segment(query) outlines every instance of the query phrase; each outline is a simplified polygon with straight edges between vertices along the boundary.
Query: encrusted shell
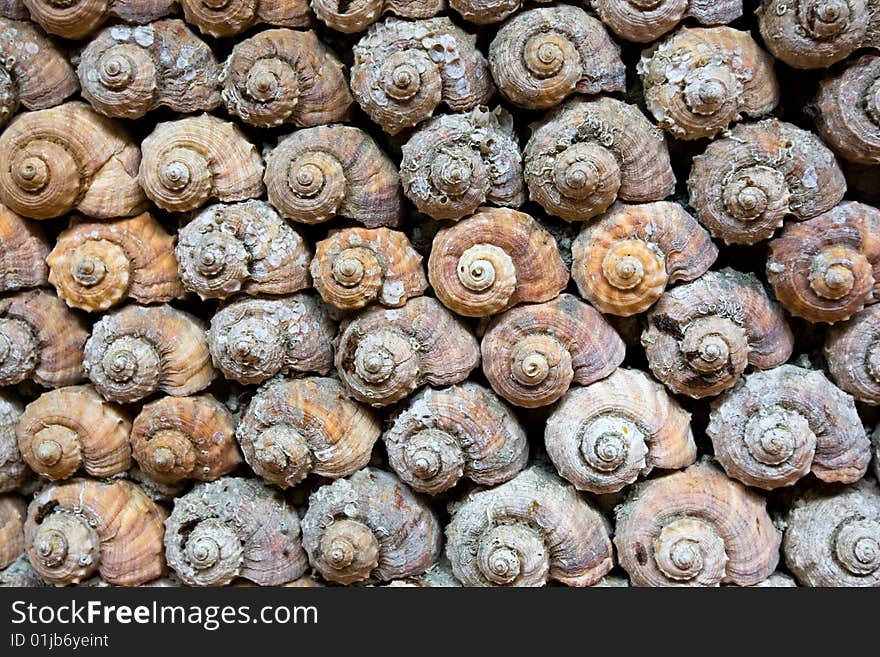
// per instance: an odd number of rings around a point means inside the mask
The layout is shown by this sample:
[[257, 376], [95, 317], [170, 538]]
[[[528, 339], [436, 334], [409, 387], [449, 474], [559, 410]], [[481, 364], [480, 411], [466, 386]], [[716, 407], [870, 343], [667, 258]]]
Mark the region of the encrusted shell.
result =
[[383, 14], [389, 12], [404, 18], [415, 19], [423, 19], [435, 16], [446, 8], [446, 0], [358, 0], [344, 4], [334, 0], [311, 0], [311, 6], [315, 14], [321, 21], [334, 30], [348, 34], [363, 31], [378, 20]]
[[52, 246], [37, 223], [28, 221], [0, 204], [0, 260], [0, 292], [12, 291], [21, 289], [45, 286], [48, 282], [48, 269], [45, 260]]
[[176, 0], [182, 9], [187, 22], [196, 26], [202, 33], [216, 37], [227, 37], [237, 35], [255, 25], [264, 23], [284, 27], [305, 27], [311, 24], [312, 16], [307, 0]]
[[714, 25], [727, 24], [743, 15], [743, 0], [591, 0], [591, 5], [601, 19], [614, 33], [628, 41], [644, 43], [654, 41], [673, 29], [684, 19], [691, 18], [703, 25]]
[[115, 18], [127, 23], [144, 24], [158, 19], [170, 13], [176, 0], [22, 0], [28, 11], [31, 19], [38, 23], [48, 32], [59, 35], [67, 39], [82, 39], [96, 30], [108, 19]]
[[[523, 4], [523, 0], [492, 0], [488, 2], [484, 0], [449, 0], [449, 6], [470, 23], [481, 25], [491, 24], [500, 22], [517, 12]], [[535, 0], [539, 2], [546, 2], [546, 0]]]
[[824, 349], [825, 359], [831, 376], [837, 385], [858, 400], [871, 405], [880, 405], [880, 306], [875, 305], [864, 309], [845, 322], [837, 324], [829, 329]]
[[0, 568], [5, 568], [21, 555], [25, 548], [24, 524], [26, 512], [26, 504], [20, 497], [0, 495]]
[[8, 392], [0, 392], [0, 493], [7, 493], [15, 491], [28, 482], [31, 477], [31, 472], [22, 458], [15, 433], [17, 425], [23, 409], [22, 403]]

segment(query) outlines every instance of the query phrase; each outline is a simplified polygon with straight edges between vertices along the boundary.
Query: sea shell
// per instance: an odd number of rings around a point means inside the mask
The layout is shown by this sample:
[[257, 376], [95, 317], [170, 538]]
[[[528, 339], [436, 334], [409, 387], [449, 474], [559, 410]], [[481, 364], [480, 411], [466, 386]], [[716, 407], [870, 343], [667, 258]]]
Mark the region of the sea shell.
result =
[[875, 305], [858, 312], [850, 319], [830, 327], [828, 332], [824, 350], [825, 359], [832, 378], [838, 386], [859, 401], [873, 405], [880, 405], [880, 306]]
[[170, 13], [176, 0], [22, 0], [28, 11], [31, 19], [39, 24], [48, 32], [59, 35], [67, 39], [82, 39], [96, 30], [108, 19], [115, 18], [127, 23], [143, 24], [163, 17]]
[[26, 512], [26, 504], [20, 497], [3, 495], [0, 498], [0, 568], [5, 568], [14, 561], [25, 549], [24, 524]]
[[397, 16], [412, 19], [432, 18], [446, 8], [446, 0], [359, 0], [344, 5], [334, 0], [311, 0], [311, 6], [316, 16], [329, 27], [336, 31], [348, 34], [363, 31], [378, 20], [385, 13], [390, 12]]
[[216, 37], [234, 36], [257, 24], [265, 23], [285, 27], [305, 27], [311, 24], [312, 16], [307, 0], [177, 0], [184, 13], [185, 20], [199, 29], [202, 33]]
[[0, 391], [0, 493], [7, 493], [15, 491], [28, 482], [32, 475], [30, 470], [22, 458], [15, 433], [17, 425], [23, 409], [22, 403], [10, 393]]
[[0, 253], [0, 292], [12, 291], [21, 289], [45, 286], [48, 282], [48, 269], [45, 260], [52, 246], [38, 223], [28, 221], [0, 204], [0, 244], [4, 245]]
[[676, 27], [682, 19], [691, 18], [702, 25], [714, 25], [727, 24], [743, 15], [743, 0], [591, 0], [591, 5], [603, 22], [616, 34], [627, 41], [645, 43], [654, 41]]

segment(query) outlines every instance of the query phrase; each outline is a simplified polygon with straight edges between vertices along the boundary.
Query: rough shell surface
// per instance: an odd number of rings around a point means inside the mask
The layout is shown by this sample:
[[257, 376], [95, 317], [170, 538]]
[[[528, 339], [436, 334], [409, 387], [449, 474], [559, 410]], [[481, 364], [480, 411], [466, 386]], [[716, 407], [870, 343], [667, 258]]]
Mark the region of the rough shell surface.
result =
[[257, 24], [267, 24], [288, 27], [306, 27], [312, 23], [312, 17], [307, 0], [177, 0], [184, 14], [185, 20], [199, 29], [202, 33], [216, 37], [227, 37], [236, 35]]
[[48, 282], [48, 268], [45, 261], [52, 245], [43, 232], [39, 224], [27, 220], [0, 204], [0, 242], [4, 246], [0, 252], [0, 292], [45, 286]]
[[682, 19], [691, 18], [703, 25], [714, 25], [727, 24], [743, 15], [743, 0], [591, 0], [591, 5], [605, 25], [616, 34], [627, 41], [645, 43], [653, 41], [675, 28]]
[[404, 18], [415, 19], [423, 19], [435, 16], [446, 8], [446, 0], [358, 0], [344, 5], [336, 0], [311, 0], [311, 6], [316, 16], [329, 27], [338, 32], [349, 34], [363, 31], [378, 20], [385, 13], [389, 12]]
[[23, 0], [31, 19], [38, 23], [48, 32], [62, 36], [68, 39], [82, 39], [96, 30], [107, 20], [113, 18], [129, 23], [142, 24], [156, 20], [170, 13], [175, 0], [79, 0], [75, 1]]
[[880, 405], [880, 306], [870, 306], [855, 314], [850, 320], [834, 325], [829, 329], [824, 349], [825, 360], [832, 378], [839, 387], [852, 395], [859, 401], [873, 405]]
[[21, 497], [2, 495], [0, 499], [0, 568], [5, 568], [14, 561], [25, 549], [24, 524], [26, 512], [26, 505]]
[[18, 489], [28, 482], [32, 475], [30, 470], [22, 458], [15, 433], [17, 425], [23, 409], [23, 404], [11, 394], [3, 391], [0, 395], [0, 493], [9, 493]]

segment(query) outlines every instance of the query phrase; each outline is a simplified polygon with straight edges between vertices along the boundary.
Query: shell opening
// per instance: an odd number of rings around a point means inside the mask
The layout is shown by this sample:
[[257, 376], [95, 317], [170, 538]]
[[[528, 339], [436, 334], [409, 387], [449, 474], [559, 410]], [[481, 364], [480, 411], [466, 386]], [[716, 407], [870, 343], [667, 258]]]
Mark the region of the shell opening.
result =
[[31, 549], [35, 569], [50, 583], [66, 584], [79, 581], [97, 570], [100, 557], [100, 540], [95, 530], [85, 518], [65, 510], [56, 510], [46, 517], [39, 526], [34, 536]]
[[815, 445], [815, 437], [806, 419], [798, 413], [780, 408], [772, 408], [749, 419], [745, 427], [744, 438], [748, 451], [755, 460], [768, 466], [777, 466], [789, 461], [803, 445]]
[[685, 517], [671, 521], [662, 528], [654, 544], [654, 556], [659, 569], [669, 578], [676, 581], [686, 582], [698, 578], [702, 584], [715, 584], [721, 581], [725, 574], [727, 557], [723, 540], [708, 523], [698, 519]]
[[532, 75], [539, 79], [549, 78], [559, 73], [565, 64], [567, 59], [573, 60], [577, 57], [577, 53], [570, 42], [561, 35], [549, 32], [543, 32], [530, 37], [524, 45], [523, 56], [525, 66]]
[[471, 186], [474, 178], [474, 171], [483, 165], [479, 157], [470, 147], [456, 146], [445, 149], [434, 157], [430, 169], [430, 179], [434, 188], [449, 196], [458, 197], [467, 193]]
[[610, 416], [606, 416], [584, 425], [579, 432], [579, 451], [586, 464], [592, 468], [601, 472], [612, 472], [627, 463], [629, 458], [631, 445], [639, 441], [645, 442], [645, 437], [636, 425], [629, 420]]
[[692, 113], [702, 116], [712, 116], [717, 114], [732, 104], [731, 111], [736, 112], [736, 103], [730, 102], [734, 95], [733, 91], [737, 88], [737, 83], [732, 77], [732, 72], [722, 66], [707, 66], [696, 70], [686, 79], [683, 91], [683, 98], [687, 107]]
[[848, 26], [850, 15], [850, 9], [847, 0], [802, 0], [798, 4], [798, 18], [801, 25], [813, 38], [821, 40], [829, 40], [841, 34]]
[[123, 53], [111, 51], [101, 59], [98, 69], [99, 80], [104, 87], [116, 91], [123, 89], [130, 85], [134, 78], [137, 67], [136, 63]]
[[473, 292], [483, 292], [492, 288], [499, 284], [495, 290], [499, 293], [501, 303], [506, 304], [514, 290], [516, 285], [516, 269], [512, 259], [504, 250], [497, 246], [490, 244], [477, 244], [465, 250], [459, 258], [457, 270], [458, 279], [465, 288]]
[[873, 574], [880, 569], [880, 522], [871, 519], [851, 517], [842, 522], [837, 529], [833, 544], [836, 558], [848, 571], [857, 576], [865, 576]]
[[464, 465], [464, 457], [461, 449], [454, 437], [444, 431], [436, 429], [422, 429], [413, 435], [407, 442], [403, 451], [403, 458], [408, 472], [412, 474], [415, 478], [424, 482], [441, 480], [448, 485], [444, 489], [453, 486], [461, 475]]
[[540, 535], [528, 526], [516, 524], [506, 524], [493, 527], [480, 538], [477, 559], [480, 571], [491, 582], [497, 585], [512, 585], [518, 582], [543, 582], [549, 569], [545, 545]]
[[217, 518], [208, 518], [198, 523], [186, 538], [183, 552], [184, 559], [197, 573], [197, 582], [201, 585], [215, 585], [228, 583], [237, 575], [243, 560], [243, 546], [234, 528]]
[[324, 562], [334, 571], [345, 571], [349, 582], [366, 578], [378, 564], [379, 544], [376, 537], [368, 526], [358, 521], [349, 519], [341, 519], [332, 523], [324, 532], [320, 540], [319, 552]]

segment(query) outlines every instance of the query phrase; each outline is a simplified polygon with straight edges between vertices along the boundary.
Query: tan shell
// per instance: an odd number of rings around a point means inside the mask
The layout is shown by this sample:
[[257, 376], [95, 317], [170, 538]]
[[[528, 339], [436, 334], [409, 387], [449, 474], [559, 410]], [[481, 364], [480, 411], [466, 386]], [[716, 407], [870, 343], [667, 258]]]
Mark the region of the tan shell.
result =
[[30, 218], [39, 219], [58, 217], [75, 209], [88, 216], [103, 219], [134, 215], [146, 209], [146, 199], [138, 184], [136, 172], [140, 162], [140, 151], [118, 124], [96, 113], [83, 102], [69, 102], [52, 108], [19, 114], [0, 135], [0, 156], [9, 165], [0, 169], [0, 199], [10, 210]]
[[325, 374], [333, 367], [333, 340], [336, 335], [336, 326], [321, 301], [309, 293], [298, 293], [286, 297], [270, 299], [256, 298], [243, 298], [232, 301], [213, 316], [208, 333], [208, 341], [214, 365], [229, 379], [245, 383], [260, 383], [281, 372], [317, 372]]
[[385, 13], [389, 12], [404, 18], [415, 19], [423, 19], [435, 16], [446, 8], [446, 0], [358, 0], [344, 5], [336, 0], [311, 0], [311, 6], [316, 16], [324, 23], [335, 31], [350, 34], [363, 31], [373, 24]]
[[192, 315], [165, 305], [144, 307], [132, 304], [111, 312], [95, 323], [85, 348], [83, 368], [101, 395], [110, 400], [131, 403], [161, 390], [167, 394], [183, 396], [193, 394], [205, 388], [216, 374], [213, 370], [203, 323]]
[[591, 5], [605, 25], [616, 34], [627, 41], [643, 43], [652, 42], [675, 28], [682, 19], [691, 18], [703, 25], [714, 25], [727, 24], [743, 15], [743, 0], [591, 0]]
[[472, 492], [461, 501], [450, 505], [452, 518], [446, 529], [447, 553], [456, 577], [467, 587], [487, 586], [537, 587], [554, 580], [569, 586], [584, 587], [597, 583], [613, 567], [613, 555], [608, 522], [572, 488], [555, 475], [533, 465], [509, 481], [494, 488]]
[[18, 422], [23, 410], [22, 402], [9, 393], [0, 391], [0, 493], [7, 493], [15, 491], [28, 482], [32, 473], [22, 458], [15, 433]]
[[761, 284], [753, 274], [744, 274], [727, 268], [717, 272], [708, 272], [694, 281], [666, 291], [647, 316], [648, 325], [641, 338], [652, 373], [673, 392], [695, 398], [713, 396], [734, 385], [749, 365], [759, 369], [767, 369], [778, 366], [788, 360], [793, 348], [793, 336], [781, 308], [770, 300]]
[[612, 326], [593, 308], [571, 294], [563, 294], [547, 303], [518, 306], [494, 318], [485, 333], [481, 346], [484, 373], [495, 392], [514, 405], [530, 408], [551, 404], [563, 396], [572, 382], [587, 385], [608, 376], [621, 364], [625, 355], [625, 345]]
[[618, 198], [625, 201], [638, 202], [662, 200], [674, 192], [676, 183], [663, 133], [651, 124], [637, 107], [611, 98], [605, 97], [591, 100], [571, 99], [532, 126], [532, 136], [524, 150], [525, 176], [531, 200], [536, 201], [549, 213], [568, 221], [584, 221], [603, 212]]
[[312, 31], [297, 31], [286, 29], [274, 29], [262, 32], [236, 44], [224, 65], [220, 81], [223, 86], [223, 99], [229, 112], [251, 125], [266, 128], [292, 122], [300, 128], [347, 120], [354, 101], [350, 93], [343, 65]]
[[23, 499], [15, 496], [1, 495], [0, 500], [0, 568], [5, 568], [21, 555], [25, 548], [24, 524], [26, 512], [26, 505]]
[[355, 220], [370, 228], [399, 225], [403, 216], [402, 197], [398, 172], [394, 163], [365, 132], [352, 126], [332, 125], [303, 129], [281, 139], [276, 147], [267, 155], [265, 178], [269, 202], [283, 216], [298, 223], [313, 224], [324, 222], [338, 215]]
[[404, 305], [408, 299], [423, 294], [428, 285], [425, 275], [421, 256], [417, 253], [404, 233], [384, 228], [371, 229], [352, 227], [329, 233], [327, 238], [317, 243], [315, 256], [310, 265], [314, 286], [325, 302], [339, 309], [352, 310], [361, 308], [375, 301], [384, 306], [397, 307]]
[[[523, 4], [523, 0], [493, 0], [489, 2], [482, 0], [449, 0], [449, 6], [470, 23], [481, 25], [491, 24], [500, 22], [517, 12]], [[540, 3], [548, 0], [535, 0]]]
[[770, 238], [786, 217], [793, 215], [796, 220], [808, 219], [829, 210], [842, 200], [848, 186], [832, 152], [816, 136], [791, 124], [774, 119], [767, 119], [756, 123], [737, 125], [723, 138], [710, 142], [703, 154], [695, 156], [688, 183], [690, 204], [695, 210], [700, 221], [713, 235], [729, 244], [752, 244]]
[[312, 15], [308, 5], [308, 0], [177, 0], [184, 13], [185, 20], [196, 27], [204, 34], [216, 37], [227, 37], [236, 35], [255, 25], [264, 23], [284, 27], [308, 27], [312, 22]]
[[749, 33], [726, 27], [711, 28], [683, 28], [661, 42], [644, 51], [637, 68], [643, 84], [646, 106], [661, 127], [677, 138], [688, 140], [714, 136], [745, 115], [759, 117], [773, 111], [779, 100], [779, 88], [773, 69], [773, 59], [754, 42]]
[[774, 526], [766, 510], [764, 497], [729, 479], [719, 470], [705, 461], [682, 471], [636, 484], [626, 502], [615, 509], [616, 524], [614, 541], [621, 566], [627, 571], [634, 586], [716, 586], [726, 582], [748, 587], [769, 577], [778, 563], [781, 534]]
[[23, 218], [0, 204], [0, 260], [0, 292], [5, 292], [28, 288], [45, 286], [48, 282], [48, 269], [45, 260], [52, 246], [39, 225]]
[[472, 213], [482, 204], [489, 204], [518, 208], [526, 199], [522, 174], [521, 157], [514, 133], [513, 119], [507, 111], [500, 107], [491, 112], [487, 106], [481, 105], [465, 113], [442, 115], [425, 122], [402, 147], [402, 159], [400, 169], [404, 192], [421, 211], [435, 219], [459, 219]]
[[372, 26], [367, 33], [354, 47], [354, 63], [351, 69], [351, 90], [356, 100], [371, 119], [388, 133], [395, 134], [430, 117], [442, 101], [452, 112], [464, 112], [489, 101], [495, 90], [487, 62], [476, 46], [476, 37], [465, 32], [445, 17], [438, 17], [407, 22], [392, 17]]
[[779, 572], [775, 572], [767, 578], [756, 584], [751, 585], [751, 587], [758, 588], [786, 588], [797, 587], [798, 585], [795, 579], [789, 575]]
[[295, 509], [274, 490], [253, 479], [225, 477], [210, 483], [199, 483], [187, 494], [174, 500], [174, 510], [166, 521], [165, 542], [168, 562], [182, 582], [190, 586], [224, 586], [239, 577], [262, 586], [276, 586], [296, 579], [305, 573], [308, 565], [300, 540], [300, 523]]
[[480, 485], [495, 485], [511, 479], [526, 466], [528, 458], [528, 444], [525, 431], [510, 408], [490, 390], [472, 382], [466, 382], [444, 389], [426, 388], [410, 399], [404, 409], [397, 415], [383, 436], [390, 465], [404, 482], [416, 491], [434, 495], [454, 487], [463, 476]]
[[666, 391], [664, 387], [649, 376], [637, 370], [618, 369], [608, 377], [584, 387], [573, 388], [564, 395], [547, 420], [544, 433], [546, 449], [559, 474], [578, 489], [600, 494], [615, 492], [655, 469], [680, 469], [692, 464], [698, 454], [690, 426], [690, 416]]
[[381, 433], [381, 421], [370, 408], [346, 398], [344, 387], [334, 378], [311, 377], [300, 379], [273, 379], [257, 391], [241, 419], [236, 435], [249, 465], [265, 482], [283, 488], [298, 485], [309, 473], [335, 479], [351, 475], [368, 464], [373, 448]]
[[234, 436], [235, 419], [225, 406], [209, 394], [186, 397], [167, 396], [145, 405], [132, 424], [131, 433], [132, 455], [146, 475], [159, 483], [174, 483], [191, 479], [202, 481], [213, 481], [235, 469], [242, 461]]
[[601, 312], [622, 316], [630, 316], [645, 311], [658, 300], [669, 283], [693, 280], [706, 272], [719, 255], [707, 232], [677, 203], [661, 201], [639, 205], [616, 204], [597, 221], [586, 224], [572, 245], [572, 274], [581, 295]]
[[263, 164], [259, 153], [235, 124], [207, 114], [201, 114], [158, 124], [152, 133], [142, 141], [143, 157], [139, 172], [139, 181], [146, 195], [161, 208], [173, 212], [182, 212], [199, 208], [211, 197], [223, 202], [239, 201], [260, 196], [264, 190], [262, 182]]
[[370, 577], [382, 581], [404, 578], [425, 572], [438, 560], [441, 548], [441, 528], [433, 511], [393, 475], [373, 468], [365, 468], [346, 478], [321, 487], [310, 496], [308, 509], [302, 521], [303, 543], [311, 564], [327, 580], [343, 584], [358, 582]]
[[136, 485], [121, 479], [104, 482], [85, 479], [74, 479], [67, 482], [49, 485], [36, 495], [29, 506], [25, 529], [28, 556], [34, 568], [47, 583], [57, 585], [76, 584], [97, 572], [107, 583], [123, 586], [138, 586], [164, 575], [166, 568], [162, 544], [166, 512], [146, 496]]
[[67, 39], [82, 39], [96, 30], [108, 19], [116, 18], [127, 23], [141, 24], [156, 20], [170, 13], [175, 0], [61, 0], [22, 0], [29, 12], [31, 19], [39, 24], [48, 32], [59, 35]]
[[801, 224], [789, 224], [778, 237], [770, 242], [770, 250], [766, 266], [768, 279], [780, 303], [792, 314], [812, 322], [826, 322], [830, 324], [847, 319], [864, 307], [877, 301], [875, 290], [880, 282], [880, 210], [860, 203], [844, 202], [827, 212]]
[[839, 387], [852, 395], [856, 400], [873, 405], [880, 405], [880, 338], [880, 306], [875, 305], [858, 312], [851, 319], [831, 327], [828, 332], [824, 350], [825, 357], [831, 377]]

